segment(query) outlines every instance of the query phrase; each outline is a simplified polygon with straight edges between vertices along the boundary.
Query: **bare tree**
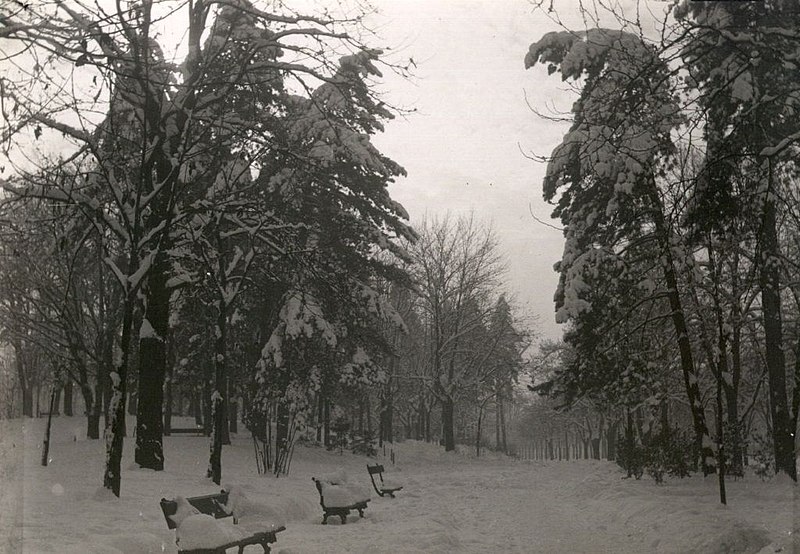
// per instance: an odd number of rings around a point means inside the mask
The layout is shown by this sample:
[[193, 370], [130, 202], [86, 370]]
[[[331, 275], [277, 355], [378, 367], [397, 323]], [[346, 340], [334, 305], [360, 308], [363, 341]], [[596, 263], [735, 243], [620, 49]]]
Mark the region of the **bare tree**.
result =
[[470, 344], [470, 337], [486, 329], [494, 304], [494, 293], [501, 280], [504, 268], [492, 230], [483, 228], [470, 216], [456, 219], [424, 220], [419, 229], [420, 238], [412, 250], [415, 264], [412, 270], [418, 288], [420, 313], [427, 331], [427, 349], [428, 381], [430, 389], [440, 403], [444, 444], [447, 451], [455, 449], [454, 420], [455, 401], [465, 390], [477, 366], [486, 362], [485, 353], [477, 354], [475, 344]]

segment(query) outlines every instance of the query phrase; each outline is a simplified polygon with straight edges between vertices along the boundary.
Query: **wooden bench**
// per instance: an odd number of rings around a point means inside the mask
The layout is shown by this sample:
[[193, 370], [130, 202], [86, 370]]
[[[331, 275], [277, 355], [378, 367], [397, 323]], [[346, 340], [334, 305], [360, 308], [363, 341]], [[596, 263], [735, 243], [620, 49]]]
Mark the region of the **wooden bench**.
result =
[[[327, 524], [327, 518], [330, 516], [339, 516], [342, 524], [346, 524], [347, 517], [352, 510], [357, 510], [361, 518], [364, 518], [364, 511], [367, 507], [368, 499], [356, 502], [343, 506], [326, 506], [323, 491], [323, 482], [316, 478], [312, 478], [315, 484], [320, 497], [320, 504], [323, 510], [323, 519], [322, 524]], [[339, 485], [328, 484], [329, 486], [338, 487]], [[346, 490], [343, 486], [341, 490]]]
[[[260, 545], [265, 553], [270, 553], [269, 544], [276, 541], [278, 532], [285, 530], [285, 526], [280, 526], [268, 531], [258, 532], [238, 540], [230, 542], [214, 548], [204, 548], [185, 550], [179, 549], [180, 554], [224, 554], [228, 548], [238, 547], [238, 553], [242, 554], [246, 545]], [[217, 519], [232, 517], [234, 524], [238, 524], [237, 518], [224, 509], [228, 502], [229, 493], [223, 489], [220, 493], [186, 498], [188, 502], [202, 514], [210, 515]], [[160, 505], [169, 529], [174, 529], [178, 526], [172, 518], [177, 512], [178, 506], [176, 501], [161, 498]]]
[[[394, 493], [402, 489], [402, 486], [386, 486], [384, 483], [383, 476], [384, 468], [381, 464], [371, 465], [368, 464], [367, 467], [373, 486], [377, 494], [382, 497], [385, 495], [395, 498]], [[380, 484], [377, 483], [375, 479], [374, 475], [378, 475], [378, 477]]]
[[205, 431], [203, 427], [196, 427], [192, 428], [171, 428], [169, 432], [170, 435], [177, 434], [192, 434], [201, 436], [205, 434]]

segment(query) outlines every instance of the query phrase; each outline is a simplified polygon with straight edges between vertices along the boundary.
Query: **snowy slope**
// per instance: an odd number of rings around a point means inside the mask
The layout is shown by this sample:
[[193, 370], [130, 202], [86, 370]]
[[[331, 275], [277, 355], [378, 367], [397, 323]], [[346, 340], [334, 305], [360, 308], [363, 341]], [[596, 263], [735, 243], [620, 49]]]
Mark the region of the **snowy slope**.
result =
[[[373, 496], [364, 519], [352, 514], [344, 527], [334, 517], [327, 526], [320, 525], [322, 512], [312, 478], [343, 467], [352, 483], [370, 486], [366, 468], [367, 458], [308, 447], [297, 448], [289, 477], [278, 479], [256, 475], [251, 440], [243, 433], [223, 453], [223, 482], [241, 486], [251, 506], [241, 525], [255, 529], [263, 522], [286, 524], [272, 551], [276, 553], [467, 552], [584, 553], [792, 552], [793, 528], [800, 529], [798, 488], [785, 482], [764, 483], [754, 477], [728, 484], [729, 507], [718, 505], [716, 480], [697, 477], [656, 486], [651, 480], [626, 480], [612, 463], [591, 461], [538, 463], [520, 462], [492, 455], [476, 459], [466, 452], [445, 454], [439, 447], [411, 441], [395, 444], [396, 465], [379, 455], [392, 479], [406, 486], [395, 499]], [[168, 530], [158, 505], [160, 497], [193, 496], [218, 491], [204, 476], [209, 448], [205, 437], [165, 437], [166, 468], [163, 472], [136, 469], [132, 462], [133, 440], [126, 440], [121, 499], [109, 495], [102, 488], [103, 442], [82, 440], [84, 421], [80, 418], [55, 418], [50, 466], [39, 465], [44, 421], [33, 420], [0, 422], [0, 547], [12, 553], [139, 553], [176, 552], [173, 531]]]

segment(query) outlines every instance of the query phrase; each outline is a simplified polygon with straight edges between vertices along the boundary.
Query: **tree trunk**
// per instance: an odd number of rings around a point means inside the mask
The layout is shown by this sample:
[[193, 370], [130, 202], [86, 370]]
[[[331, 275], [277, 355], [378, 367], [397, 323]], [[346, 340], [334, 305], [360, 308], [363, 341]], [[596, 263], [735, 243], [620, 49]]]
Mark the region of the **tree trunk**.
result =
[[173, 404], [174, 400], [173, 395], [174, 359], [174, 353], [173, 334], [171, 329], [168, 329], [167, 335], [166, 354], [166, 375], [164, 387], [163, 429], [164, 436], [170, 436], [171, 432], [171, 422], [173, 410]]
[[87, 428], [86, 435], [88, 439], [96, 440], [100, 438], [99, 422], [100, 418], [99, 409], [99, 399], [92, 393], [92, 389], [87, 382], [80, 387], [86, 408], [87, 424]]
[[213, 366], [206, 361], [203, 367], [203, 383], [202, 400], [203, 420], [204, 432], [205, 436], [211, 437], [213, 429], [212, 404], [212, 397], [213, 389], [212, 385], [213, 375]]
[[430, 404], [432, 405], [424, 406], [423, 410], [424, 431], [425, 441], [429, 443], [433, 441], [432, 429], [431, 424], [431, 413], [434, 405]]
[[738, 398], [742, 371], [741, 348], [741, 339], [742, 325], [740, 307], [737, 301], [740, 295], [739, 284], [739, 254], [737, 249], [734, 253], [731, 270], [732, 279], [731, 294], [733, 300], [731, 314], [732, 324], [731, 347], [731, 380], [730, 384], [722, 382], [726, 397], [726, 404], [729, 427], [731, 450], [729, 454], [731, 473], [740, 477], [744, 475], [743, 466], [744, 460], [742, 426], [739, 420]]
[[166, 340], [168, 333], [169, 301], [170, 293], [166, 286], [168, 267], [166, 254], [160, 253], [144, 285], [145, 299], [145, 309], [139, 338], [138, 395], [135, 461], [140, 467], [159, 471], [163, 470], [164, 464], [163, 441], [163, 389], [166, 365]]
[[194, 418], [196, 426], [204, 426], [203, 409], [204, 407], [202, 391], [202, 385], [199, 390], [197, 388], [193, 388], [191, 392], [190, 409], [191, 414]]
[[70, 416], [70, 417], [74, 415], [73, 398], [73, 381], [68, 377], [64, 385], [63, 402], [63, 412], [65, 416]]
[[501, 447], [500, 419], [500, 402], [499, 395], [495, 395], [495, 448], [498, 452]]
[[330, 401], [326, 393], [323, 398], [324, 400], [324, 408], [323, 413], [324, 417], [323, 424], [323, 428], [324, 444], [326, 448], [331, 446], [330, 412]]
[[288, 460], [288, 453], [291, 446], [291, 438], [289, 434], [290, 420], [290, 413], [288, 408], [283, 402], [279, 402], [277, 407], [276, 424], [275, 455], [275, 475], [277, 476], [286, 471], [286, 464]]
[[454, 423], [454, 403], [452, 398], [447, 397], [441, 404], [441, 413], [445, 451], [455, 451]]
[[22, 392], [22, 398], [23, 402], [22, 411], [22, 416], [33, 417], [34, 411], [34, 400], [32, 387], [25, 368], [23, 347], [20, 342], [16, 341], [13, 344], [15, 352], [15, 363], [17, 372], [17, 376]]
[[772, 188], [772, 170], [770, 162], [768, 172], [770, 183], [764, 204], [763, 229], [761, 240], [760, 281], [768, 376], [771, 416], [773, 424], [773, 437], [776, 471], [785, 473], [797, 482], [794, 442], [794, 430], [790, 425], [791, 418], [789, 413], [786, 383], [785, 357], [782, 344], [782, 317], [780, 293], [780, 257], [777, 230], [775, 198]]
[[424, 405], [421, 400], [416, 412], [415, 439], [418, 440], [425, 440], [425, 430]]
[[238, 433], [238, 402], [232, 399], [229, 403], [228, 418], [228, 428], [230, 433]]
[[104, 475], [104, 487], [110, 490], [119, 498], [121, 490], [121, 463], [123, 444], [125, 433], [125, 408], [127, 377], [127, 365], [129, 361], [129, 355], [133, 314], [133, 298], [131, 294], [125, 301], [120, 347], [121, 351], [119, 363], [111, 377], [113, 391], [109, 409], [111, 416], [106, 425], [106, 450], [107, 454]]
[[50, 415], [60, 415], [61, 392], [62, 392], [61, 388], [56, 388], [53, 393], [55, 396], [52, 400], [49, 412]]
[[51, 395], [45, 435], [43, 442], [41, 462], [41, 466], [47, 466], [49, 462], [49, 452], [52, 420], [57, 402], [58, 393], [59, 387], [57, 383], [55, 383]]
[[618, 426], [617, 422], [614, 422], [609, 425], [607, 432], [607, 458], [610, 462], [616, 460], [616, 452], [617, 440]]
[[317, 418], [316, 437], [316, 441], [321, 444], [323, 435], [322, 433], [323, 413], [324, 404], [323, 401], [323, 396], [320, 391], [317, 395]]
[[215, 390], [212, 396], [211, 401], [212, 407], [211, 411], [213, 420], [210, 444], [210, 456], [207, 474], [216, 485], [221, 485], [221, 465], [222, 438], [220, 432], [224, 424], [224, 420], [221, 395]]
[[600, 438], [592, 438], [591, 442], [592, 446], [592, 458], [596, 460], [600, 460]]
[[654, 179], [652, 179], [650, 194], [653, 205], [653, 218], [661, 254], [663, 275], [665, 279], [668, 299], [671, 311], [671, 317], [677, 340], [684, 382], [696, 437], [700, 443], [704, 474], [709, 474], [715, 461], [710, 447], [711, 442], [704, 414], [699, 387], [699, 381], [695, 367], [688, 328], [685, 317], [680, 296], [671, 244], [671, 233], [665, 221], [662, 204], [660, 200]]
[[479, 408], [477, 421], [476, 440], [476, 457], [480, 457], [481, 440], [482, 424], [483, 408], [482, 404]]
[[137, 392], [135, 391], [129, 391], [128, 396], [128, 415], [136, 415], [138, 407]]
[[218, 485], [221, 483], [221, 453], [223, 444], [231, 444], [226, 421], [227, 387], [228, 383], [226, 363], [227, 314], [223, 301], [219, 299], [215, 332], [215, 359], [214, 390], [212, 394], [213, 410], [213, 425], [210, 460], [209, 464], [212, 481]]
[[718, 460], [717, 467], [719, 491], [719, 495], [721, 504], [726, 505], [725, 469], [724, 432], [723, 417], [722, 388], [723, 368], [726, 364], [721, 361], [726, 359], [726, 347], [724, 334], [720, 334], [719, 341], [719, 349], [718, 353], [720, 360], [716, 381], [716, 412], [717, 438], [718, 442], [717, 447]]
[[505, 409], [503, 401], [501, 395], [500, 408], [500, 426], [502, 446], [502, 451], [504, 454], [508, 454], [507, 432], [506, 425]]

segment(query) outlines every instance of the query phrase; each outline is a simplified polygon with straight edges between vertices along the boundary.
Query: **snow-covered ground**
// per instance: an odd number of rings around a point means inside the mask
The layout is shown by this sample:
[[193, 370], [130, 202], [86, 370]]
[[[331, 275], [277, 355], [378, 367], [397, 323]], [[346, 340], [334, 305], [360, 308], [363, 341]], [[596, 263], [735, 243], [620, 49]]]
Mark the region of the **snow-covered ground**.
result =
[[[287, 554], [319, 552], [365, 553], [380, 552], [661, 553], [800, 552], [800, 541], [793, 540], [800, 527], [800, 500], [797, 487], [782, 480], [764, 483], [755, 477], [728, 483], [728, 508], [718, 504], [716, 479], [699, 477], [670, 481], [659, 487], [650, 479], [627, 480], [612, 463], [591, 461], [529, 463], [490, 455], [476, 460], [470, 453], [445, 453], [438, 447], [411, 441], [395, 444], [396, 465], [379, 455], [391, 477], [405, 486], [395, 499], [373, 496], [363, 520], [352, 514], [344, 526], [335, 518], [321, 526], [322, 513], [312, 478], [344, 467], [351, 481], [370, 486], [365, 457], [298, 446], [288, 478], [256, 476], [251, 439], [243, 432], [223, 451], [223, 482], [240, 486], [254, 507], [240, 525], [257, 526], [260, 522], [283, 523], [287, 527], [273, 546], [273, 552]], [[49, 467], [40, 466], [44, 420], [0, 421], [0, 551], [16, 553], [152, 553], [176, 551], [174, 531], [168, 530], [157, 501], [163, 497], [194, 496], [218, 491], [205, 476], [209, 444], [204, 437], [165, 437], [166, 469], [162, 472], [137, 469], [132, 462], [133, 440], [126, 440], [121, 499], [115, 498], [102, 489], [103, 441], [85, 441], [83, 418], [55, 418]], [[248, 547], [245, 552], [260, 552], [259, 547]]]

